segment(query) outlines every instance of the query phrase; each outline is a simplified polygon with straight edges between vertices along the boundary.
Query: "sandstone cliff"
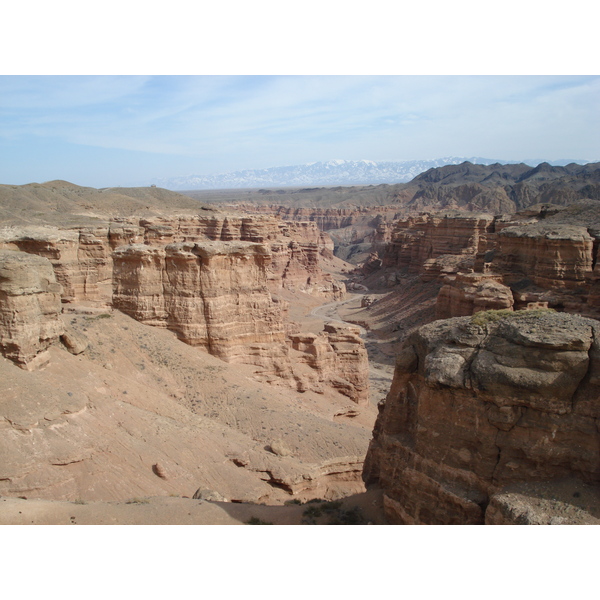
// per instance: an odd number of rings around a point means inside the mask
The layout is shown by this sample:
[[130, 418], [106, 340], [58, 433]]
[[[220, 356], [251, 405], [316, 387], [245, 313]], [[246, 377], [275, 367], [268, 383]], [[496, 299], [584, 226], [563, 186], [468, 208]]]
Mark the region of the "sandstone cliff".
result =
[[[285, 317], [288, 304], [271, 294], [269, 284], [272, 255], [267, 244], [249, 242], [186, 242], [159, 246], [139, 245], [121, 246], [114, 251], [114, 279], [113, 306], [142, 323], [167, 328], [175, 332], [182, 341], [197, 346], [228, 362], [251, 364], [262, 367], [264, 377], [281, 377], [302, 391], [309, 389], [319, 390], [322, 383], [333, 386], [357, 403], [365, 404], [368, 393], [368, 363], [364, 343], [353, 328], [326, 327], [323, 341], [332, 360], [326, 360], [314, 347], [287, 341]], [[290, 357], [290, 347], [304, 354]], [[314, 372], [301, 370], [300, 364], [307, 364]]]
[[421, 328], [408, 337], [398, 357], [393, 384], [379, 415], [365, 464], [364, 479], [383, 488], [387, 517], [392, 523], [483, 523], [490, 498], [508, 484], [574, 477], [587, 484], [598, 484], [600, 480], [600, 381], [599, 326], [595, 320], [547, 311], [523, 311], [512, 313], [480, 313], [476, 316], [437, 321]]
[[0, 232], [0, 248], [10, 248], [47, 258], [53, 266], [57, 281], [62, 287], [62, 302], [83, 301], [100, 301], [103, 294], [98, 284], [110, 284], [112, 273], [111, 246], [109, 242], [109, 227], [83, 228], [75, 230], [65, 230], [49, 227], [24, 227], [5, 229]]
[[52, 343], [57, 342], [64, 329], [63, 323], [60, 319], [60, 286], [57, 282], [50, 262], [44, 258], [16, 251], [0, 250], [0, 352], [23, 368], [31, 370], [44, 365], [49, 359], [46, 350]]
[[437, 274], [444, 270], [443, 265], [445, 258], [450, 255], [473, 261], [479, 244], [480, 237], [490, 230], [494, 220], [492, 215], [463, 213], [455, 210], [441, 213], [429, 214], [398, 220], [391, 235], [391, 242], [387, 245], [382, 260], [382, 267], [398, 270], [405, 270], [409, 273], [414, 274], [430, 271]]
[[585, 228], [566, 225], [555, 226], [542, 224], [506, 227], [497, 234], [497, 250], [493, 260], [493, 270], [514, 279], [528, 277], [537, 285], [546, 288], [557, 288], [575, 289], [582, 286], [591, 275], [593, 262], [593, 239]]
[[438, 294], [436, 305], [436, 318], [441, 319], [462, 316], [469, 316], [481, 311], [508, 309], [513, 310], [514, 300], [511, 289], [502, 283], [502, 276], [489, 273], [458, 273], [454, 276], [445, 277], [444, 284]]
[[247, 242], [212, 242], [196, 243], [187, 242], [163, 247], [141, 245], [123, 246], [114, 251], [114, 280], [113, 307], [146, 324], [165, 327], [176, 332], [179, 338], [191, 345], [200, 346], [212, 354], [230, 362], [243, 362], [270, 367], [274, 372], [289, 370], [281, 305], [272, 298], [267, 285], [267, 268], [270, 262], [270, 253], [266, 245]]
[[273, 292], [283, 288], [301, 292], [325, 299], [341, 299], [345, 292], [344, 286], [322, 271], [319, 261], [322, 256], [332, 256], [333, 243], [311, 223], [284, 223], [274, 218], [260, 216], [250, 217], [210, 213], [206, 215], [169, 218], [164, 217], [117, 219], [97, 228], [82, 227], [66, 230], [50, 227], [13, 227], [0, 230], [0, 248], [16, 249], [48, 258], [53, 265], [57, 279], [63, 288], [62, 301], [66, 303], [83, 301], [109, 304], [112, 281], [112, 251], [124, 245], [139, 244], [155, 247], [165, 246], [172, 243], [214, 241], [230, 242], [234, 241], [263, 243], [267, 244], [274, 257], [270, 264], [269, 285]]
[[[290, 335], [292, 349], [300, 352], [295, 357], [296, 363], [307, 364], [315, 373], [315, 378], [308, 378], [332, 387], [358, 404], [365, 405], [368, 401], [368, 372], [369, 368], [367, 351], [359, 335], [359, 328], [351, 326], [327, 323], [320, 335], [309, 333]], [[313, 384], [311, 389], [320, 389]]]

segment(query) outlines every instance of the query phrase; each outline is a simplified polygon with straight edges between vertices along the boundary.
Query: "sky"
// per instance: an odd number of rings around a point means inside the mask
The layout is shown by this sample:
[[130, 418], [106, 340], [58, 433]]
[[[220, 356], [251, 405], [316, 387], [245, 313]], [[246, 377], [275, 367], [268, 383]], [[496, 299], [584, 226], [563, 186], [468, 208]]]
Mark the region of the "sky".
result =
[[568, 9], [550, 10], [543, 0], [503, 0], [502, 9], [473, 0], [392, 3], [386, 0], [351, 5], [340, 0], [306, 0], [301, 5], [262, 0], [251, 2], [224, 0], [192, 10], [187, 0], [174, 0], [157, 10], [138, 0], [104, 0], [101, 10], [70, 0], [23, 0], [3, 7], [3, 21], [10, 24], [0, 37], [0, 183], [17, 184], [63, 179], [85, 186], [148, 185], [153, 179], [215, 174], [338, 159], [414, 160], [461, 156], [507, 160], [600, 160], [600, 97], [595, 2], [572, 0]]
[[153, 178], [211, 174], [336, 159], [407, 160], [461, 156], [477, 156], [502, 160], [522, 160], [531, 158], [600, 160], [600, 76], [401, 76], [260, 75], [148, 76], [0, 75], [0, 183], [17, 184], [62, 179], [89, 186], [148, 185]]

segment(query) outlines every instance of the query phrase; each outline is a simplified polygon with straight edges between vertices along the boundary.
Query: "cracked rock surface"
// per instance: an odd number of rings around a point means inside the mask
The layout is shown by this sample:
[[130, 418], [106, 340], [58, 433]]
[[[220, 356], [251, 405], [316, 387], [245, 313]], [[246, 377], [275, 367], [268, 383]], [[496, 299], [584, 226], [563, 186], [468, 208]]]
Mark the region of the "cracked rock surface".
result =
[[572, 315], [544, 311], [521, 311], [502, 316], [492, 312], [434, 322], [415, 331], [407, 339], [397, 365], [391, 389], [380, 412], [365, 464], [365, 482], [383, 487], [388, 520], [399, 523], [483, 523], [490, 498], [506, 485], [524, 482], [540, 482], [572, 477], [587, 484], [600, 483], [600, 402], [598, 341], [600, 332], [597, 321]]

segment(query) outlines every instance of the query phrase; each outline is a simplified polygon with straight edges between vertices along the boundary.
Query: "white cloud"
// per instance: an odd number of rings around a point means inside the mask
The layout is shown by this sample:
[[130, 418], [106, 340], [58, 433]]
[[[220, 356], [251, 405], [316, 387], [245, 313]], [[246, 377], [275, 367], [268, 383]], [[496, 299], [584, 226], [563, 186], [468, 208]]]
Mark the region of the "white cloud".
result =
[[535, 156], [582, 158], [598, 158], [599, 129], [597, 103], [600, 90], [600, 78], [568, 77], [471, 77], [386, 76], [228, 77], [46, 77], [0, 78], [0, 140], [34, 137], [70, 144], [178, 156], [196, 159], [199, 173], [263, 167], [328, 159], [332, 157], [384, 159], [434, 158], [446, 155], [477, 155], [509, 160]]

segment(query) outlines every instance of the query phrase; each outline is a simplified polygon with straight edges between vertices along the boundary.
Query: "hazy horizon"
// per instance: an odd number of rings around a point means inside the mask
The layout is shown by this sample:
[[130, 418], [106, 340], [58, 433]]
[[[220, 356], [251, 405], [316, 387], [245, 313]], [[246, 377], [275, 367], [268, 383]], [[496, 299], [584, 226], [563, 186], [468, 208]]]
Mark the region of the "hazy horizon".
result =
[[61, 179], [85, 186], [147, 185], [153, 179], [215, 174], [328, 161], [333, 159], [387, 161], [436, 159], [451, 156], [479, 156], [503, 161], [558, 160], [598, 161], [600, 76], [530, 76], [526, 75], [404, 76], [269, 76], [50, 76], [0, 76], [0, 183], [17, 185]]

